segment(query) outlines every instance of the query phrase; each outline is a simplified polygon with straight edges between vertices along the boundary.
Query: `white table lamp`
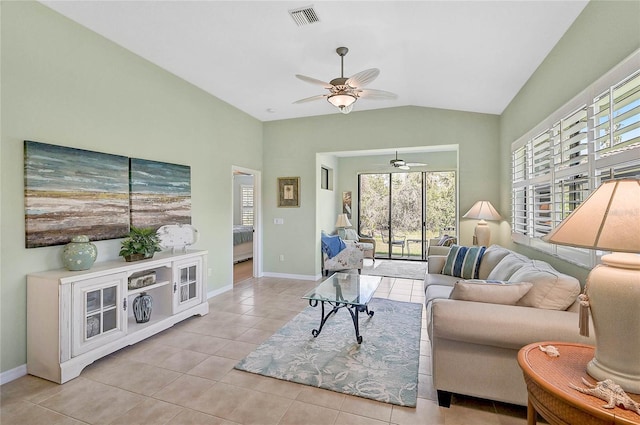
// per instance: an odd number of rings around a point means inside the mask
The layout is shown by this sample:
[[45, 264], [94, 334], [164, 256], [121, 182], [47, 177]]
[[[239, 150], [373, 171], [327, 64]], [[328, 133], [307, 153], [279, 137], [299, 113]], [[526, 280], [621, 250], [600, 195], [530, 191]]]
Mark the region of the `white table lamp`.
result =
[[474, 233], [477, 245], [482, 246], [489, 246], [490, 244], [491, 233], [486, 221], [484, 220], [490, 220], [495, 221], [503, 219], [489, 201], [477, 201], [467, 213], [462, 218], [478, 219], [480, 220], [476, 226]]
[[338, 235], [342, 238], [344, 238], [345, 234], [344, 229], [350, 227], [352, 227], [352, 225], [348, 218], [346, 214], [339, 214], [337, 218], [335, 226], [338, 230]]
[[[585, 288], [585, 295], [581, 295], [583, 306], [590, 309], [593, 321], [596, 341], [595, 357], [587, 365], [587, 373], [597, 380], [611, 379], [626, 391], [640, 394], [640, 254], [640, 179], [607, 180], [600, 186], [548, 235], [542, 238], [547, 242], [577, 247], [617, 252], [602, 256], [602, 264], [596, 266], [588, 276]], [[588, 335], [588, 328], [584, 331], [581, 324], [582, 333]]]

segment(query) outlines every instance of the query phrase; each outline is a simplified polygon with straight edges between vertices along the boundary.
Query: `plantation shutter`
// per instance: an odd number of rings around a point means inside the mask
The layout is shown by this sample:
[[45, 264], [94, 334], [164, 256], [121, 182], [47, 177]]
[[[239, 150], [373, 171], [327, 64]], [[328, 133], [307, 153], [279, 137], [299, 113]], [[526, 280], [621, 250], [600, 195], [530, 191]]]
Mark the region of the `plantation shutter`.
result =
[[532, 237], [541, 237], [549, 233], [552, 228], [551, 224], [551, 185], [547, 183], [535, 185], [533, 188], [533, 209], [532, 213], [533, 217], [533, 228], [531, 234]]
[[549, 174], [551, 170], [551, 161], [552, 157], [551, 152], [551, 139], [549, 131], [545, 131], [532, 140], [532, 170], [531, 177], [537, 177], [543, 175]]
[[588, 159], [588, 154], [587, 107], [584, 106], [573, 113], [562, 119], [552, 129], [552, 133], [554, 141], [554, 163], [556, 171], [586, 163]]
[[640, 49], [630, 58], [588, 87], [571, 101], [552, 114], [512, 144], [512, 237], [514, 241], [583, 265], [594, 266], [603, 252], [545, 243], [541, 238], [555, 228], [584, 202], [590, 193], [606, 180], [626, 177], [639, 178], [640, 172]]
[[527, 235], [527, 194], [526, 181], [528, 175], [527, 144], [515, 150], [512, 154], [512, 232], [522, 235]]
[[[595, 141], [595, 150], [600, 158], [620, 153], [632, 148], [640, 146], [640, 71], [596, 98], [592, 107], [594, 111]], [[613, 123], [613, 131], [611, 131], [611, 123]]]
[[242, 202], [241, 220], [243, 225], [253, 225], [254, 221], [253, 185], [241, 185], [241, 204]]

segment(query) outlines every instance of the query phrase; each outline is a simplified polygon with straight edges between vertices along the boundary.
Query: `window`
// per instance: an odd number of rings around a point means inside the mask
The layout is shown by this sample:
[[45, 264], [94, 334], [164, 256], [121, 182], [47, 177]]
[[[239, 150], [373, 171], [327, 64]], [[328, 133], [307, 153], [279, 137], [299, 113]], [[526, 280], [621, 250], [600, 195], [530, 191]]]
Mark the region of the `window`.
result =
[[254, 189], [252, 185], [240, 185], [241, 193], [241, 219], [242, 225], [254, 225]]
[[626, 177], [640, 177], [640, 50], [586, 89], [574, 99], [512, 145], [512, 237], [515, 242], [525, 244], [581, 265], [593, 266], [601, 252], [549, 244], [541, 240], [584, 201], [592, 191], [607, 179]]
[[329, 171], [326, 167], [321, 167], [321, 188], [324, 189], [328, 189], [329, 185]]
[[333, 177], [332, 172], [333, 170], [325, 166], [321, 166], [321, 189], [332, 190], [333, 190]]

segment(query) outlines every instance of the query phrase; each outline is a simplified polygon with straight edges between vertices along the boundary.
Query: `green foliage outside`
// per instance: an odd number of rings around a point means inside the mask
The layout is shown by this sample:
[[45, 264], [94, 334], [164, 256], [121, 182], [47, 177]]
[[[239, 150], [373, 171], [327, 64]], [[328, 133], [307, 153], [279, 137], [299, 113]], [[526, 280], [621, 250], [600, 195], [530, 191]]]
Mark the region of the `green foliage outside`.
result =
[[[422, 172], [407, 172], [409, 173], [377, 174], [364, 174], [360, 176], [360, 233], [373, 236], [376, 240], [376, 254], [382, 257], [388, 256], [389, 220], [391, 224], [391, 232], [395, 241], [405, 241], [404, 253], [407, 257], [409, 248], [411, 257], [421, 257], [419, 242], [407, 243], [407, 240], [420, 240], [422, 223]], [[439, 237], [444, 229], [456, 228], [456, 192], [454, 172], [428, 172], [424, 174], [426, 183], [426, 239]], [[400, 256], [402, 250], [399, 244], [393, 248], [393, 257]], [[390, 189], [392, 198], [391, 217], [389, 217], [389, 203]]]

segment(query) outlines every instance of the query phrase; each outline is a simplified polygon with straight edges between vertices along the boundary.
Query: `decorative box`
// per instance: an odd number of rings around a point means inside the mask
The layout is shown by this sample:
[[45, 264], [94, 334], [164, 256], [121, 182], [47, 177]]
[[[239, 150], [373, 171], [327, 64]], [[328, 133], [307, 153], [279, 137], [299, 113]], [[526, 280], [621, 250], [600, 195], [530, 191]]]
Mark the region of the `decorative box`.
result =
[[143, 271], [141, 272], [135, 273], [130, 276], [128, 280], [128, 289], [136, 289], [152, 285], [156, 283], [156, 271]]

